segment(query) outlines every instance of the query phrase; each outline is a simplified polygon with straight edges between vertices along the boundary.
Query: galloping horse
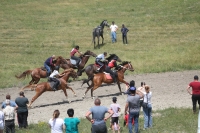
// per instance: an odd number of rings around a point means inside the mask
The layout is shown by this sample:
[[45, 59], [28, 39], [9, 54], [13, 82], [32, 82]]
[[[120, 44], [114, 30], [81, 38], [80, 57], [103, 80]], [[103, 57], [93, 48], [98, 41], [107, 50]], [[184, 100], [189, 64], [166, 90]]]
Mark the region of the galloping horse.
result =
[[[111, 78], [107, 79], [107, 77], [105, 73], [99, 73], [95, 74], [93, 78], [92, 85], [88, 87], [83, 97], [84, 99], [85, 97], [85, 96], [89, 89], [91, 89], [91, 96], [93, 99], [93, 91], [99, 87], [99, 85], [100, 87], [102, 83], [106, 83], [109, 84], [113, 83], [113, 79]], [[120, 82], [127, 84], [130, 84], [128, 83], [124, 80], [124, 74], [126, 70], [134, 71], [134, 70], [131, 64], [129, 63], [131, 62], [126, 61], [125, 62], [121, 62], [123, 63], [118, 65], [119, 70], [117, 72], [118, 77], [117, 78], [117, 84], [119, 88], [121, 94], [122, 94], [121, 89]]]
[[[19, 79], [24, 79], [30, 75], [31, 74], [32, 79], [29, 83], [29, 85], [36, 84], [40, 81], [40, 78], [46, 78], [47, 76], [47, 71], [43, 68], [45, 67], [40, 67], [42, 68], [36, 68], [32, 70], [27, 70], [23, 72], [23, 73], [19, 75], [15, 75], [16, 78]], [[66, 61], [62, 56], [58, 56], [54, 62], [54, 63], [56, 66], [60, 66], [60, 64], [66, 63]], [[52, 72], [54, 69], [55, 68], [52, 68]]]
[[[85, 68], [80, 71], [80, 72], [82, 76], [82, 72], [84, 72], [85, 70], [85, 72], [88, 77], [88, 79], [84, 80], [83, 81], [82, 85], [81, 86], [86, 83], [87, 83], [88, 87], [89, 85], [89, 81], [92, 80], [93, 76], [94, 78], [94, 74], [98, 73], [97, 70], [98, 69], [96, 65], [92, 64], [89, 65], [85, 67]], [[120, 62], [121, 62], [121, 59], [115, 54], [110, 54], [110, 56], [105, 59], [109, 62], [114, 58], [117, 57], [117, 61]], [[103, 67], [104, 68], [103, 66], [102, 69], [98, 72], [103, 72], [104, 71]]]
[[[91, 56], [95, 57], [98, 56], [94, 53], [88, 50], [80, 57], [81, 59], [81, 60], [79, 64], [77, 72], [78, 76], [82, 76], [80, 74], [80, 70], [82, 70], [87, 62], [88, 62], [89, 57]], [[66, 59], [66, 62], [65, 63], [61, 63], [60, 66], [62, 68], [65, 70], [65, 69], [72, 68], [76, 69], [72, 63], [71, 63], [70, 59]]]
[[[67, 82], [70, 76], [73, 78], [77, 78], [77, 73], [71, 68], [69, 69], [63, 70], [65, 71], [61, 73], [63, 74], [64, 72], [65, 74], [63, 77], [59, 78], [60, 84], [58, 87], [58, 90], [63, 90], [64, 93], [68, 102], [71, 102], [69, 101], [68, 100], [68, 96], [66, 90], [66, 89], [70, 89], [74, 94], [76, 97], [76, 93], [75, 93], [72, 88], [67, 85]], [[29, 105], [28, 104], [29, 108], [35, 100], [42, 94], [47, 91], [54, 91], [51, 86], [49, 82], [41, 82], [43, 83], [35, 84], [30, 86], [32, 89], [33, 87], [36, 93], [34, 97], [32, 99]], [[22, 90], [21, 88], [21, 91], [25, 91], [23, 90], [27, 88], [23, 88]]]
[[98, 48], [100, 48], [99, 42], [99, 38], [101, 35], [102, 40], [102, 44], [103, 46], [104, 37], [103, 36], [103, 32], [104, 26], [110, 27], [109, 26], [109, 25], [107, 21], [108, 20], [103, 20], [100, 25], [100, 26], [97, 27], [93, 29], [93, 35], [94, 49], [95, 47], [96, 42], [95, 41], [95, 37], [97, 37], [98, 41]]

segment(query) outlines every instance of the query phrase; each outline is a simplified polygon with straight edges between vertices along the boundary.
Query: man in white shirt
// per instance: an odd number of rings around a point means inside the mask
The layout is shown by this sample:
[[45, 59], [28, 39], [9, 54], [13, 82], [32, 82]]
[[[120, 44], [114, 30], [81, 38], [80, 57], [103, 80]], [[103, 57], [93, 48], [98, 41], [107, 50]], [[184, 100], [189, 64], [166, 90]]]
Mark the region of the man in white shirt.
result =
[[60, 80], [55, 77], [57, 76], [62, 77], [65, 73], [61, 75], [59, 74], [58, 69], [59, 71], [59, 66], [56, 66], [54, 71], [53, 71], [49, 77], [49, 81], [51, 82], [51, 81], [55, 82], [53, 88], [54, 91], [56, 91], [60, 81], [58, 81]]
[[5, 125], [6, 133], [8, 132], [13, 133], [15, 132], [15, 122], [14, 124], [15, 118], [15, 108], [11, 106], [10, 105], [10, 100], [7, 99], [5, 102], [6, 104], [6, 106], [3, 110], [3, 111], [5, 118]]
[[114, 21], [113, 21], [111, 26], [110, 27], [111, 33], [112, 43], [118, 42], [117, 41], [116, 31], [118, 30], [118, 26], [116, 25]]

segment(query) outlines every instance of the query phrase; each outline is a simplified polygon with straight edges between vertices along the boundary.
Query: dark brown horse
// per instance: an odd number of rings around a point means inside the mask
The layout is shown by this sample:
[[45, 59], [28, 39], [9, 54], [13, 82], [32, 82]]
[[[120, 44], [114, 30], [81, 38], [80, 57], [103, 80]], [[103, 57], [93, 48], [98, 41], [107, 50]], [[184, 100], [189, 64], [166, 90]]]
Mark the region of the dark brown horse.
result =
[[[79, 72], [81, 73], [80, 75], [82, 75], [82, 71], [83, 72], [85, 72], [88, 77], [88, 79], [83, 80], [83, 81], [82, 85], [86, 83], [87, 83], [88, 86], [91, 86], [89, 85], [89, 81], [91, 81], [94, 76], [94, 74], [98, 73], [97, 71], [98, 67], [94, 64], [91, 64], [87, 66]], [[121, 59], [115, 54], [110, 54], [110, 56], [105, 59], [109, 62], [114, 58], [117, 58], [117, 61], [120, 62], [121, 62]], [[102, 68], [99, 72], [103, 72], [104, 71], [104, 67], [102, 67]]]
[[[61, 73], [63, 74], [64, 72], [65, 74], [63, 77], [59, 78], [60, 84], [58, 87], [58, 90], [63, 90], [64, 93], [68, 102], [71, 102], [69, 101], [68, 100], [68, 96], [66, 90], [66, 89], [70, 89], [74, 94], [76, 97], [76, 93], [75, 93], [72, 88], [67, 85], [67, 80], [68, 82], [69, 77], [76, 78], [77, 78], [77, 73], [71, 68], [69, 69], [63, 70], [65, 71]], [[36, 93], [34, 97], [32, 99], [29, 105], [28, 104], [29, 108], [35, 100], [42, 94], [47, 91], [54, 91], [51, 86], [49, 82], [42, 82], [42, 83], [31, 85], [29, 85], [29, 87], [34, 88], [34, 89]], [[21, 88], [21, 91], [25, 91], [23, 90], [27, 88], [23, 88], [22, 90]]]
[[[106, 83], [109, 84], [113, 83], [113, 79], [112, 78], [108, 79], [107, 78], [105, 73], [98, 73], [94, 75], [91, 86], [88, 87], [83, 97], [83, 99], [90, 88], [91, 90], [91, 96], [93, 99], [93, 91], [99, 87], [99, 85], [100, 87], [102, 83]], [[119, 68], [117, 72], [118, 77], [117, 78], [117, 84], [119, 88], [121, 94], [122, 94], [121, 89], [120, 82], [124, 83], [125, 84], [130, 84], [124, 80], [124, 74], [126, 70], [134, 71], [134, 70], [130, 62], [126, 61], [124, 62], [121, 63], [123, 64], [118, 65], [118, 69]]]
[[[24, 79], [30, 75], [31, 75], [32, 79], [29, 83], [29, 85], [33, 84], [37, 84], [40, 80], [40, 78], [46, 78], [47, 76], [47, 72], [44, 67], [40, 67], [42, 68], [36, 68], [32, 70], [27, 70], [22, 73], [23, 74], [16, 75], [14, 76], [18, 79]], [[58, 56], [54, 62], [55, 66], [60, 66], [60, 64], [62, 64], [66, 63], [66, 61], [63, 57], [59, 56]], [[51, 68], [53, 72], [54, 69], [55, 68]]]
[[[95, 57], [98, 56], [94, 53], [88, 50], [80, 57], [81, 59], [80, 64], [79, 64], [77, 72], [78, 76], [82, 76], [80, 74], [80, 70], [82, 70], [87, 62], [88, 62], [89, 57], [91, 56]], [[60, 67], [64, 69], [64, 70], [67, 69], [72, 68], [76, 69], [72, 63], [71, 63], [70, 59], [66, 59], [67, 62], [65, 63], [60, 64]]]

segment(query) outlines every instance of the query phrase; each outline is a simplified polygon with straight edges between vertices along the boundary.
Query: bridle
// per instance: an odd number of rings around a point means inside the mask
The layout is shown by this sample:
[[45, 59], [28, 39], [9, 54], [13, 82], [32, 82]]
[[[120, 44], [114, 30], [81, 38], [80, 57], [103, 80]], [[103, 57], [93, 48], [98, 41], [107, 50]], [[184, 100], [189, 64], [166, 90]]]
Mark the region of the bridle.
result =
[[128, 63], [128, 66], [125, 67], [121, 65], [119, 65], [120, 67], [126, 70], [133, 70], [131, 69], [131, 65], [132, 64]]

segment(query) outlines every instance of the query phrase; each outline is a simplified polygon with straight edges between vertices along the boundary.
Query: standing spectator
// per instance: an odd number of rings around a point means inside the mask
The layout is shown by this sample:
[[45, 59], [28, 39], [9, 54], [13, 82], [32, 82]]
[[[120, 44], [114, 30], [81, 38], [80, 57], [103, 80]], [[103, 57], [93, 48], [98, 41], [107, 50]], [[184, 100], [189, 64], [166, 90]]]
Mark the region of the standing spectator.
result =
[[[141, 85], [137, 90], [141, 91], [144, 95], [145, 93], [145, 82], [141, 82]], [[143, 98], [141, 98], [140, 101], [140, 109], [143, 103]]]
[[44, 67], [46, 68], [47, 72], [47, 78], [51, 73], [51, 67], [54, 66], [53, 61], [55, 59], [55, 55], [53, 55], [47, 59], [46, 60], [44, 63]]
[[[114, 97], [112, 99], [113, 102], [110, 106], [110, 108], [114, 113], [111, 118], [111, 122], [113, 133], [115, 133], [115, 131], [119, 131], [117, 132], [120, 133], [119, 119], [120, 105], [115, 102], [117, 102], [117, 98], [115, 97]], [[115, 128], [116, 125], [116, 130]]]
[[152, 92], [150, 91], [150, 87], [147, 85], [145, 85], [145, 88], [144, 101], [142, 102], [147, 103], [147, 107], [143, 107], [144, 121], [144, 130], [148, 129], [146, 128], [151, 128], [152, 126], [152, 121], [153, 123], [152, 118], [152, 106], [151, 102]]
[[[196, 105], [198, 100], [199, 107], [200, 109], [200, 82], [197, 80], [199, 79], [197, 75], [194, 76], [194, 80], [192, 83], [191, 81], [187, 88], [188, 93], [193, 96], [190, 98], [192, 99], [193, 107], [193, 113], [196, 113]], [[192, 90], [189, 89], [192, 88]]]
[[[91, 108], [90, 109], [86, 114], [87, 115], [85, 115], [88, 120], [92, 123], [92, 133], [107, 133], [107, 131], [106, 120], [112, 116], [113, 115], [113, 111], [103, 106], [100, 106], [101, 102], [100, 99], [96, 98], [94, 102], [95, 106], [94, 106]], [[105, 115], [108, 111], [109, 114], [106, 118]], [[92, 113], [92, 118], [90, 118], [90, 116]]]
[[127, 39], [127, 32], [129, 31], [125, 26], [123, 23], [122, 26], [121, 30], [122, 36], [123, 44], [128, 44]]
[[0, 133], [3, 133], [4, 127], [4, 114], [0, 109]]
[[[10, 100], [10, 107], [11, 106], [17, 108], [17, 106], [15, 102], [9, 99], [11, 99], [11, 97], [8, 93], [6, 96], [6, 100]], [[2, 108], [3, 110], [6, 106], [6, 103], [4, 101], [2, 104]]]
[[79, 46], [78, 45], [76, 46], [71, 50], [70, 55], [71, 59], [75, 60], [76, 61], [76, 65], [73, 67], [78, 68], [79, 64], [81, 60], [79, 57], [75, 56], [76, 53], [80, 54], [78, 55], [81, 56], [81, 53], [79, 51]]
[[24, 92], [21, 91], [19, 94], [20, 96], [17, 98], [16, 98], [15, 102], [17, 105], [18, 106], [17, 111], [17, 115], [19, 126], [19, 128], [23, 128], [21, 127], [26, 128], [28, 126], [27, 119], [28, 115], [28, 111], [27, 104], [29, 103], [28, 99], [24, 96]]
[[5, 129], [6, 133], [15, 133], [15, 108], [11, 106], [10, 105], [10, 100], [5, 100], [6, 106], [3, 110], [3, 111], [5, 118]]
[[67, 115], [68, 113], [69, 118], [65, 118], [64, 120], [65, 128], [66, 133], [78, 133], [78, 125], [80, 122], [81, 121], [77, 118], [72, 117], [74, 116], [74, 110], [71, 108], [67, 110]]
[[110, 27], [111, 33], [112, 43], [113, 43], [117, 42], [117, 38], [116, 31], [118, 30], [118, 26], [116, 25], [114, 21], [113, 21], [111, 26]]
[[[128, 95], [127, 100], [125, 107], [125, 116], [128, 112], [129, 113], [129, 117], [128, 122], [129, 133], [133, 133], [132, 130], [132, 122], [134, 118], [134, 129], [135, 133], [138, 133], [139, 131], [138, 126], [139, 128], [139, 121], [138, 123], [139, 118], [140, 104], [140, 98], [142, 98], [145, 96], [142, 94], [143, 93], [137, 90], [137, 92], [135, 87], [130, 87], [129, 89], [130, 95]], [[133, 82], [132, 80], [131, 82]]]
[[64, 126], [64, 122], [63, 119], [59, 118], [58, 118], [60, 114], [59, 110], [55, 110], [53, 114], [53, 119], [52, 117], [49, 121], [49, 125], [51, 129], [51, 133], [63, 133]]

